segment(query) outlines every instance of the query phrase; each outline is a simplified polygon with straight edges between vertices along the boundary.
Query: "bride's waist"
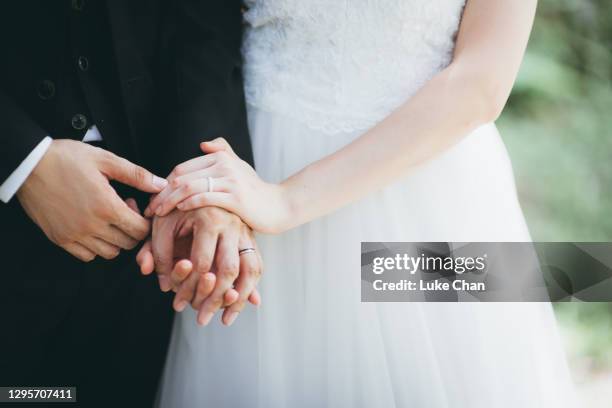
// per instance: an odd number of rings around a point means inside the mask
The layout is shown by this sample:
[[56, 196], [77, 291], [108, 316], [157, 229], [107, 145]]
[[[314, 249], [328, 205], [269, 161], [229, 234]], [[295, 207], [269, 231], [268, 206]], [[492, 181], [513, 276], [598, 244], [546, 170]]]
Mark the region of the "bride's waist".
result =
[[366, 130], [372, 127], [386, 116], [393, 109], [384, 109], [380, 106], [372, 106], [370, 110], [362, 106], [358, 109], [352, 109], [338, 101], [331, 98], [322, 97], [313, 99], [290, 93], [269, 90], [262, 92], [255, 91], [251, 92], [247, 89], [246, 98], [248, 104], [264, 111], [283, 115], [299, 123], [327, 134], [344, 133], [350, 133], [361, 130]]
[[315, 78], [300, 78], [287, 73], [258, 73], [246, 71], [245, 76], [245, 94], [247, 102], [251, 105], [269, 112], [282, 114], [310, 127], [328, 133], [343, 133], [369, 129], [382, 120], [416, 93], [421, 86], [420, 83], [399, 82], [395, 85], [381, 81], [377, 83], [366, 83], [366, 81], [319, 80]]

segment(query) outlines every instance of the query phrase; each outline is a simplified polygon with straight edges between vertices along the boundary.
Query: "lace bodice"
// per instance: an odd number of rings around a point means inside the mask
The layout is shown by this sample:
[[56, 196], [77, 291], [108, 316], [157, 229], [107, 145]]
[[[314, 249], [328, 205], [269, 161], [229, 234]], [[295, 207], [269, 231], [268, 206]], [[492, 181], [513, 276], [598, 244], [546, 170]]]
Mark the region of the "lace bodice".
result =
[[246, 0], [248, 10], [244, 15], [248, 27], [243, 48], [246, 97], [249, 103], [259, 108], [288, 115], [316, 129], [331, 133], [366, 129], [376, 124], [415, 93], [421, 86], [450, 62], [465, 0]]

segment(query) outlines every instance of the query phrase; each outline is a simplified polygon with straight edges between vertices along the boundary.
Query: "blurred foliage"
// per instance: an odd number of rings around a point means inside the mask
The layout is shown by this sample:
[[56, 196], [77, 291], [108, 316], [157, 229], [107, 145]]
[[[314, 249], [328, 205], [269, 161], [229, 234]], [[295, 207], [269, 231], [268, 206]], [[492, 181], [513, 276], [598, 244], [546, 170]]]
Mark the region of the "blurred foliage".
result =
[[[507, 108], [498, 124], [512, 158], [520, 197], [534, 241], [612, 241], [612, 2], [608, 0], [540, 0], [534, 29], [523, 66]], [[612, 370], [612, 305], [607, 303], [564, 303], [555, 306], [576, 379], [584, 382], [585, 374]]]
[[525, 60], [506, 111], [498, 123], [513, 160], [521, 200], [534, 239], [542, 241], [612, 241], [612, 3], [608, 0], [540, 0], [534, 29]]
[[608, 303], [561, 303], [556, 305], [557, 314], [566, 347], [570, 353], [577, 379], [582, 380], [589, 374], [597, 374], [603, 371], [609, 371], [612, 366], [612, 349], [611, 345], [612, 333], [612, 304]]

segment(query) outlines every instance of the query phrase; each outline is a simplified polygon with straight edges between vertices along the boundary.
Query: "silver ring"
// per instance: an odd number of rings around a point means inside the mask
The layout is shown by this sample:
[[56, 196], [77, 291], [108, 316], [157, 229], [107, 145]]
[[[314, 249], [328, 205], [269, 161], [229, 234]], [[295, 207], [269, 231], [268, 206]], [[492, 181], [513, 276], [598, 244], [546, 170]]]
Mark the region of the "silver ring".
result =
[[246, 248], [239, 250], [239, 256], [244, 255], [242, 254], [252, 253], [256, 252], [255, 248], [249, 247], [250, 248]]
[[207, 177], [208, 188], [208, 192], [214, 192], [214, 179], [211, 177]]

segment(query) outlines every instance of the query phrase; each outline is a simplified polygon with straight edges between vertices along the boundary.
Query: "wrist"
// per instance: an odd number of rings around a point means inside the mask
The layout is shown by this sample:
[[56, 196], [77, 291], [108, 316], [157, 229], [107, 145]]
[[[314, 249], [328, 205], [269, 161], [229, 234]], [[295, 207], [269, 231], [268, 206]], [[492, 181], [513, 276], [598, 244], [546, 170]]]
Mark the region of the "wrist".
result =
[[42, 176], [45, 172], [44, 168], [46, 167], [48, 162], [53, 161], [54, 152], [55, 148], [55, 140], [48, 138], [49, 142], [44, 146], [44, 150], [40, 156], [36, 158], [36, 162], [25, 179], [24, 179], [16, 193], [17, 198], [20, 199], [20, 197], [25, 189], [26, 191], [30, 185], [42, 182]]
[[284, 211], [281, 213], [285, 214], [282, 218], [280, 225], [280, 232], [283, 232], [298, 226], [302, 224], [303, 207], [301, 201], [298, 197], [298, 191], [294, 185], [288, 179], [277, 185], [280, 191], [281, 200]]
[[41, 163], [48, 151], [52, 142], [51, 138], [47, 136], [40, 141], [27, 155], [8, 177], [4, 180], [0, 180], [0, 201], [7, 203], [10, 201], [13, 196], [19, 198], [19, 192], [24, 186], [28, 180], [34, 178], [32, 174], [34, 171]]

